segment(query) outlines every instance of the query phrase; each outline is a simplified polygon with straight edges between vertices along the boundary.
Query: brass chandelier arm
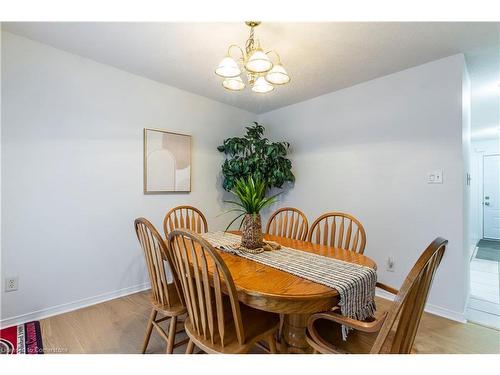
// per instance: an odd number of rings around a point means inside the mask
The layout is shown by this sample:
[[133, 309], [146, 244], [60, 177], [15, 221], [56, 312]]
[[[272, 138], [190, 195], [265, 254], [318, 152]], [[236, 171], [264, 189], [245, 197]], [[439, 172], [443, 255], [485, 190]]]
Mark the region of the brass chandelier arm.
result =
[[[274, 53], [277, 58], [277, 63], [280, 64], [281, 64], [281, 62], [280, 55], [274, 50], [270, 50], [264, 53], [267, 55], [271, 55], [269, 54]], [[274, 63], [273, 64], [274, 66]]]
[[227, 56], [231, 57], [230, 53], [232, 48], [234, 47], [238, 49], [240, 51], [241, 55], [241, 60], [244, 61], [245, 57], [245, 55], [243, 49], [239, 46], [235, 44], [233, 44], [229, 46], [227, 52]]

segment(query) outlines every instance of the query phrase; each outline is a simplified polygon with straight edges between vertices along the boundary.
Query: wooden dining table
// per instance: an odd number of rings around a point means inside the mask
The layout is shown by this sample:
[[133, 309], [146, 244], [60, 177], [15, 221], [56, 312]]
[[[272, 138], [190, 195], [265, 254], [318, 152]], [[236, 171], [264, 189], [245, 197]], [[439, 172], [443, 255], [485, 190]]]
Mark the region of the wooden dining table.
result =
[[[240, 257], [223, 251], [219, 251], [233, 278], [240, 302], [257, 309], [282, 314], [284, 318], [281, 340], [281, 349], [290, 353], [306, 353], [312, 351], [306, 340], [306, 327], [309, 316], [314, 313], [331, 309], [339, 303], [339, 295], [337, 290], [251, 260]], [[292, 248], [377, 269], [375, 262], [366, 256], [347, 250], [265, 234], [263, 239], [276, 242], [283, 246]], [[233, 230], [232, 234], [240, 234]]]

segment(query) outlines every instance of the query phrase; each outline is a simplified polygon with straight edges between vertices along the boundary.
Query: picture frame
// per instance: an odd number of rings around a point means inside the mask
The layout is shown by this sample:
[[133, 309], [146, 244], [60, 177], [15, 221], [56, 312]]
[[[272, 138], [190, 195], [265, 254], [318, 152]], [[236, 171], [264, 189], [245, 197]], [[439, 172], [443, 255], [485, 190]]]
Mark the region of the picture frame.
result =
[[191, 143], [192, 139], [191, 135], [184, 134], [151, 128], [144, 128], [143, 131], [143, 186], [144, 194], [191, 193]]

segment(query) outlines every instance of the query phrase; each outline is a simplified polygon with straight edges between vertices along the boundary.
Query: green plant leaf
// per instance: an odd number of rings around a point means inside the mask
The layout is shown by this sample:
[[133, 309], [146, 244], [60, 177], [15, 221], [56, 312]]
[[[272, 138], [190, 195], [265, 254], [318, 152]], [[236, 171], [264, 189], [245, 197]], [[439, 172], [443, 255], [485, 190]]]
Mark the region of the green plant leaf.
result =
[[245, 213], [246, 212], [242, 209], [230, 209], [232, 210], [228, 210], [221, 213], [216, 216], [217, 217], [224, 215], [228, 213], [235, 212], [241, 212]]
[[251, 176], [256, 179], [262, 180], [264, 184], [264, 191], [273, 187], [280, 187], [287, 182], [293, 183], [295, 178], [291, 170], [292, 164], [290, 160], [286, 158], [287, 153], [290, 146], [289, 142], [270, 142], [268, 138], [264, 137], [265, 128], [256, 122], [246, 128], [246, 134], [242, 137], [232, 137], [223, 141], [223, 144], [216, 148], [227, 156], [221, 167], [223, 178], [222, 186], [225, 190], [230, 191], [236, 187], [236, 182], [240, 179], [246, 179]]
[[231, 201], [225, 200], [222, 202], [227, 203], [234, 204], [239, 206], [243, 208], [244, 210], [245, 208], [245, 207], [242, 203], [234, 201]]
[[[247, 213], [242, 213], [239, 215], [230, 222], [224, 231], [224, 232], [228, 232], [227, 231], [232, 224], [240, 217], [245, 215]], [[240, 227], [241, 229], [241, 224]]]

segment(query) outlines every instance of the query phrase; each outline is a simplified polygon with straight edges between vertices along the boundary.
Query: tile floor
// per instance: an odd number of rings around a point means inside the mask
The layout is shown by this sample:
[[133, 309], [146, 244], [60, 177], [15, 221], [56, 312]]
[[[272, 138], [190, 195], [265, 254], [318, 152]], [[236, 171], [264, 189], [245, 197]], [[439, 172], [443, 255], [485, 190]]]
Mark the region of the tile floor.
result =
[[500, 263], [495, 261], [473, 258], [470, 264], [471, 297], [495, 303], [500, 304]]
[[495, 328], [500, 329], [500, 262], [490, 260], [480, 259], [473, 257], [470, 263], [470, 298], [466, 314], [468, 320], [474, 322]]

